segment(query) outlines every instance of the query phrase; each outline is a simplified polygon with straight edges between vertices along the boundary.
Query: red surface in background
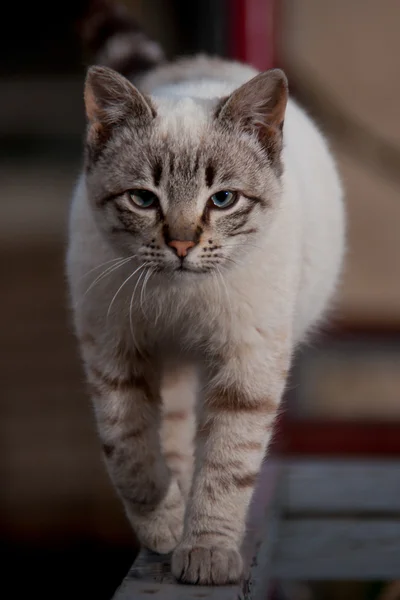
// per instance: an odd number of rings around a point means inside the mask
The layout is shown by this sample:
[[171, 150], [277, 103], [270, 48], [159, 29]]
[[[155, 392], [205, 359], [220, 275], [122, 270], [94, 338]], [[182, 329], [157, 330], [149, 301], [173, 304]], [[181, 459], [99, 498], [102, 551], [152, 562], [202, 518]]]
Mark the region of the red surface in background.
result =
[[240, 61], [245, 62], [262, 71], [277, 66], [277, 46], [276, 42], [278, 29], [277, 8], [279, 0], [232, 0], [229, 4], [230, 16], [229, 14], [230, 40], [231, 47], [230, 51], [231, 57]]
[[328, 421], [308, 420], [297, 420], [284, 415], [278, 419], [276, 429], [275, 438], [271, 447], [271, 453], [288, 456], [298, 455], [341, 456], [358, 456], [381, 457], [400, 456], [400, 423]]

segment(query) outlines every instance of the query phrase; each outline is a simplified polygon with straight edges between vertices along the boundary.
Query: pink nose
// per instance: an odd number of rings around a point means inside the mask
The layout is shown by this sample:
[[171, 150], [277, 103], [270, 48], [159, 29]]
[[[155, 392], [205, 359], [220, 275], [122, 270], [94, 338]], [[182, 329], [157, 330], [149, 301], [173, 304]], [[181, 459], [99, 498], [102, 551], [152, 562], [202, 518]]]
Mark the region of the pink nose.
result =
[[169, 242], [168, 241], [168, 245], [174, 249], [178, 257], [185, 257], [187, 254], [189, 249], [196, 245], [193, 241], [187, 241], [173, 240]]

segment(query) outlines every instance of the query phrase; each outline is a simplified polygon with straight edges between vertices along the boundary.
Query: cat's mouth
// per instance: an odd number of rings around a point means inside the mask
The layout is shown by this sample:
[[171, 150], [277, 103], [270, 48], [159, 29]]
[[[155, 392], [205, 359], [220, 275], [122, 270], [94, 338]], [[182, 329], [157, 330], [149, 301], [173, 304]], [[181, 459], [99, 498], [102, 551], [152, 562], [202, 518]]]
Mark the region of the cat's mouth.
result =
[[182, 263], [176, 268], [176, 271], [181, 272], [197, 272], [197, 269], [194, 269]]
[[203, 268], [190, 266], [182, 262], [175, 270], [175, 272], [181, 273], [185, 273], [202, 274], [207, 273], [205, 272], [209, 271]]

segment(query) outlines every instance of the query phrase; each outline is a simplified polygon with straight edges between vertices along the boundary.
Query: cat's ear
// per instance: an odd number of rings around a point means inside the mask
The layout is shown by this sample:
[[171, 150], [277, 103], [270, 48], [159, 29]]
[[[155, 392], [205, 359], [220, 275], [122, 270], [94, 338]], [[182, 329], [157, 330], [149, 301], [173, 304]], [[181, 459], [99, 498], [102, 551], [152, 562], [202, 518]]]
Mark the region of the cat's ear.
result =
[[247, 131], [256, 133], [262, 145], [266, 147], [274, 161], [279, 156], [282, 145], [282, 132], [288, 96], [288, 84], [287, 79], [283, 71], [279, 69], [272, 69], [256, 76], [236, 90], [227, 98], [222, 100], [217, 109], [216, 116], [219, 121], [235, 124]]
[[105, 67], [94, 66], [89, 69], [86, 78], [84, 96], [86, 113], [89, 124], [89, 135], [92, 126], [97, 135], [106, 134], [113, 127], [131, 116], [143, 125], [150, 123], [156, 113], [149, 99], [147, 99], [124, 77], [112, 69]]

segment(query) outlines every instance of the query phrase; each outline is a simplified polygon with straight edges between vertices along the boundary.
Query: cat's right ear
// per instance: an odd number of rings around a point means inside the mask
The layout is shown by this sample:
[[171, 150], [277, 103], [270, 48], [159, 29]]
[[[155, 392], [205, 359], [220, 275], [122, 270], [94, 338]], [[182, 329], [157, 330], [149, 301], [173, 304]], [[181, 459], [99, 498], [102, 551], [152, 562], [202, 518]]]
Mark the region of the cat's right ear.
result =
[[150, 124], [156, 113], [149, 99], [145, 98], [127, 79], [112, 69], [105, 67], [93, 66], [88, 71], [85, 84], [84, 98], [86, 113], [89, 124], [88, 141], [104, 141], [109, 135], [111, 129], [128, 118], [136, 120], [142, 125]]

